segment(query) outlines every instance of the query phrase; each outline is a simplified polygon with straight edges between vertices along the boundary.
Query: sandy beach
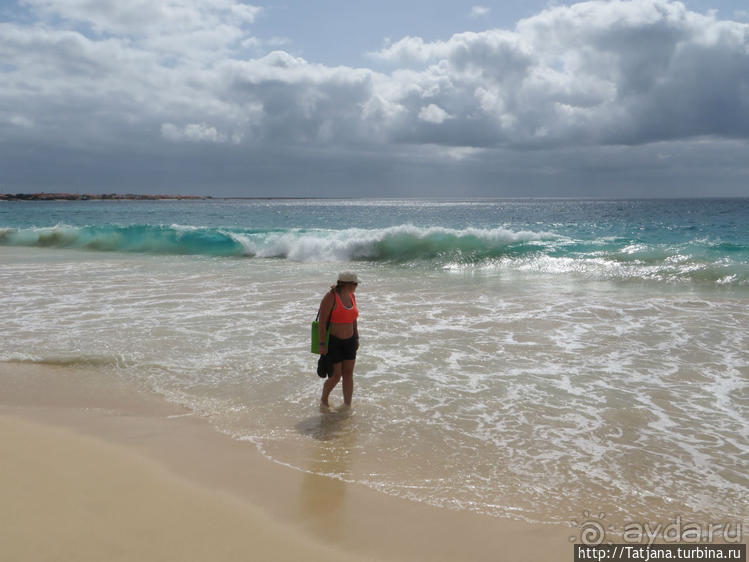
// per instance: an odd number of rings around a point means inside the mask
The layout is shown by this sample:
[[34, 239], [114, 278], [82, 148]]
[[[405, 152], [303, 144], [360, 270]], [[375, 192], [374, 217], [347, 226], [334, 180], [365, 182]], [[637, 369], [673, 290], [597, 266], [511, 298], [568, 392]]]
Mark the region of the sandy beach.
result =
[[290, 469], [263, 458], [250, 443], [238, 442], [214, 431], [205, 420], [124, 385], [110, 385], [104, 393], [91, 384], [96, 368], [6, 363], [0, 365], [0, 442], [2, 446], [2, 539], [7, 560], [313, 560], [571, 560], [570, 528], [529, 524], [466, 512], [451, 511], [391, 497], [360, 486]]
[[348, 559], [331, 547], [318, 544], [270, 519], [257, 507], [228, 495], [199, 486], [168, 471], [158, 464], [125, 448], [69, 431], [4, 415], [0, 419], [0, 440], [3, 444], [2, 524], [4, 560], [75, 560], [80, 561], [155, 560], [341, 560]]

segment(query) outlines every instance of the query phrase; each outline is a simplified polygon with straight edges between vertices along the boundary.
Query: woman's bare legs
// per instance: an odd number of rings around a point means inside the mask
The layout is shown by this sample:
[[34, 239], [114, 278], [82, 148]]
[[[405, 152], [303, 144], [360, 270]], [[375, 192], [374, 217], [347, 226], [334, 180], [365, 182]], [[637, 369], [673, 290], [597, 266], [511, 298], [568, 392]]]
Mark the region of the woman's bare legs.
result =
[[341, 374], [343, 380], [342, 385], [344, 400], [344, 404], [347, 406], [351, 406], [354, 388], [353, 371], [354, 373], [355, 360], [343, 360]]
[[329, 406], [328, 398], [330, 394], [337, 384], [343, 379], [342, 385], [344, 398], [344, 405], [351, 406], [354, 388], [353, 373], [355, 364], [355, 360], [346, 360], [334, 364], [334, 370], [333, 375], [326, 380], [323, 386], [321, 402], [324, 406]]
[[335, 363], [333, 366], [333, 375], [331, 376], [324, 382], [321, 399], [321, 403], [325, 406], [329, 406], [328, 400], [330, 394], [335, 387], [341, 379], [342, 375], [342, 363]]

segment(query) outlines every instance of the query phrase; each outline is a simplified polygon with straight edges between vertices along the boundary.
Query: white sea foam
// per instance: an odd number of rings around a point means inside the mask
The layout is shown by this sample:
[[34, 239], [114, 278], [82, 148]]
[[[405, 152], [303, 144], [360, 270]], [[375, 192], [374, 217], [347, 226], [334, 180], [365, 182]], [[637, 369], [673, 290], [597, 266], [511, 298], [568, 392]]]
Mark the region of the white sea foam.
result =
[[319, 262], [324, 261], [343, 261], [369, 259], [390, 259], [397, 260], [418, 257], [419, 252], [426, 252], [424, 258], [430, 258], [429, 252], [450, 252], [462, 249], [470, 249], [473, 239], [478, 244], [489, 244], [479, 248], [491, 251], [516, 242], [528, 242], [558, 239], [557, 235], [547, 232], [515, 231], [501, 228], [491, 229], [468, 228], [459, 230], [439, 227], [422, 228], [410, 225], [403, 225], [384, 229], [308, 230], [295, 229], [278, 232], [248, 234], [228, 232], [229, 236], [239, 242], [244, 247], [247, 254], [259, 257], [282, 257], [297, 261]]

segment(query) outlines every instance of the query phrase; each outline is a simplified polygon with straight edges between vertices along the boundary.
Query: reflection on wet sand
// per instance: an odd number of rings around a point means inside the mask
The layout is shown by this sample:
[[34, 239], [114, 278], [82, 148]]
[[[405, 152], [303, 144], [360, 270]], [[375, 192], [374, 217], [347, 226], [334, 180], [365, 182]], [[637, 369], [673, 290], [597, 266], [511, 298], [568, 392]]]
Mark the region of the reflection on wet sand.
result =
[[[346, 486], [344, 482], [350, 476], [352, 461], [352, 452], [357, 440], [357, 433], [353, 418], [353, 410], [349, 407], [329, 408], [321, 405], [320, 413], [297, 424], [296, 429], [302, 434], [310, 437], [308, 454], [309, 464], [302, 480], [300, 499], [302, 511], [313, 519], [320, 521], [320, 530], [331, 539], [344, 531], [344, 526], [349, 516], [349, 508], [346, 504]], [[332, 478], [319, 478], [321, 473]]]

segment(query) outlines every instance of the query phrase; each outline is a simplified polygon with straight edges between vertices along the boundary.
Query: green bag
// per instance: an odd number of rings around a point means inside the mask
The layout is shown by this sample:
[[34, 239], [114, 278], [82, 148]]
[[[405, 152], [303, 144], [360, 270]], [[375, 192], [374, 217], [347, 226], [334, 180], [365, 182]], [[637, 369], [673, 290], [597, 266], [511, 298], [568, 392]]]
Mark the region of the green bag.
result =
[[[312, 322], [311, 329], [311, 347], [310, 351], [315, 354], [319, 354], [319, 309], [315, 321]], [[330, 330], [330, 317], [332, 317], [332, 312], [335, 307], [335, 299], [333, 305], [331, 309], [330, 316], [328, 319], [327, 329], [325, 339], [325, 343], [327, 347], [329, 342]]]
[[[311, 323], [311, 352], [315, 354], [319, 354], [319, 322], [317, 319]], [[330, 330], [329, 325], [326, 333], [325, 344], [328, 345]]]

